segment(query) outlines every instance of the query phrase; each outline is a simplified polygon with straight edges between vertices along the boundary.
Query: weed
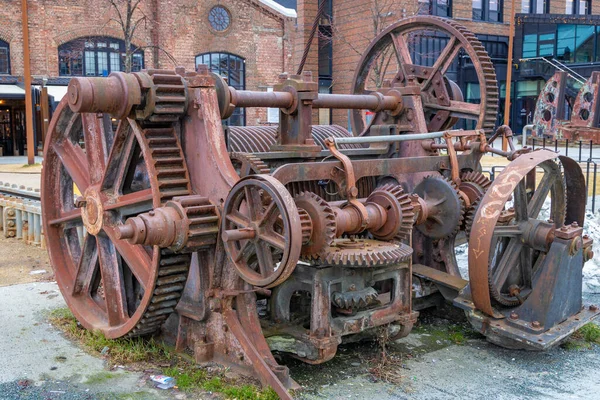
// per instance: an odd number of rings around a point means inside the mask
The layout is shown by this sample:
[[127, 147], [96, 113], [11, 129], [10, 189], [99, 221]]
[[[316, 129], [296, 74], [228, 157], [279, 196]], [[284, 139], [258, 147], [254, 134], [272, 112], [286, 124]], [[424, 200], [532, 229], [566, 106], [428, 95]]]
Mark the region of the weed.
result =
[[106, 372], [100, 372], [95, 374], [88, 377], [85, 382], [87, 384], [96, 384], [103, 383], [107, 381], [116, 377], [114, 373]]
[[[205, 391], [222, 393], [227, 399], [248, 400], [274, 400], [279, 398], [272, 388], [261, 390], [255, 386], [247, 384], [241, 385], [223, 376], [211, 376], [204, 370], [171, 353], [168, 348], [152, 339], [137, 338], [127, 339], [107, 339], [102, 333], [89, 331], [80, 326], [76, 319], [68, 308], [60, 308], [52, 311], [49, 316], [49, 321], [64, 332], [69, 337], [76, 340], [92, 352], [99, 354], [107, 347], [109, 351], [104, 355], [109, 359], [111, 364], [127, 364], [139, 362], [153, 362], [157, 364], [169, 364], [173, 366], [163, 369], [162, 374], [175, 378], [179, 389], [186, 392]], [[98, 383], [113, 377], [113, 375], [107, 372], [91, 376], [86, 383]]]
[[595, 343], [600, 344], [600, 326], [594, 323], [588, 323], [583, 326], [576, 332], [571, 336], [576, 339], [582, 340], [588, 343]]
[[600, 326], [594, 323], [587, 323], [586, 325], [582, 326], [579, 330], [572, 334], [570, 338], [562, 344], [563, 348], [571, 351], [588, 350], [592, 348], [592, 344], [600, 344]]

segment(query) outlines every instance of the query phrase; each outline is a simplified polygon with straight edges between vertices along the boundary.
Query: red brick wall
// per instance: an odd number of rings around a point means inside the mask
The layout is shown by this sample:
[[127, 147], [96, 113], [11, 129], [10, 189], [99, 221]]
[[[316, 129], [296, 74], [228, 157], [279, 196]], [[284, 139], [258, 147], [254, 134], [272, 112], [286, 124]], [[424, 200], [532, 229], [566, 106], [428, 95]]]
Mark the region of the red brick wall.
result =
[[[161, 49], [158, 53], [151, 48], [145, 48], [145, 67], [173, 68], [177, 65], [182, 65], [189, 69], [195, 69], [195, 55], [207, 52], [228, 52], [243, 57], [246, 61], [246, 89], [263, 90], [275, 83], [279, 74], [289, 68], [294, 54], [292, 37], [295, 33], [295, 21], [279, 14], [255, 0], [210, 0], [206, 1], [142, 0], [139, 15], [154, 15], [151, 8], [155, 3], [158, 7], [158, 20], [140, 24], [135, 35], [134, 44], [140, 46], [153, 46], [152, 33], [154, 29]], [[32, 76], [58, 77], [58, 46], [75, 38], [98, 35], [122, 38], [123, 34], [118, 24], [110, 19], [117, 18], [116, 11], [110, 7], [108, 0], [30, 0], [28, 4], [31, 63]], [[23, 66], [21, 18], [21, 0], [3, 0], [0, 9], [0, 38], [10, 43], [11, 75], [23, 76]], [[224, 32], [216, 32], [211, 29], [207, 16], [210, 9], [217, 4], [226, 7], [232, 15], [230, 28]], [[247, 123], [252, 125], [265, 122], [266, 109], [247, 110]], [[154, 54], [158, 54], [158, 60], [153, 59]]]

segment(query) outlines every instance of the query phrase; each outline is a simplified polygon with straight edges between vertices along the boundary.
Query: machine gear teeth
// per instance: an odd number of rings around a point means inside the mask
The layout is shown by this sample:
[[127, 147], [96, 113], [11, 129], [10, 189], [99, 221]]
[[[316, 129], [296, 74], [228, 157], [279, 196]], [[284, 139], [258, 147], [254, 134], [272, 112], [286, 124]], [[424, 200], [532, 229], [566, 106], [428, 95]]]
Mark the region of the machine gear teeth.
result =
[[427, 219], [415, 227], [424, 235], [433, 239], [443, 239], [455, 236], [463, 225], [463, 221], [465, 209], [465, 204], [456, 183], [440, 175], [432, 175], [425, 178], [416, 186], [414, 191], [420, 198], [424, 200], [427, 207]]
[[309, 260], [318, 258], [321, 251], [332, 243], [336, 236], [337, 227], [335, 214], [327, 202], [317, 195], [310, 192], [302, 192], [295, 196], [294, 200], [298, 209], [304, 211], [311, 221], [311, 234], [308, 240], [303, 243], [301, 254], [301, 258]]
[[151, 77], [153, 84], [154, 111], [148, 120], [154, 123], [170, 123], [175, 122], [185, 114], [187, 110], [187, 105], [186, 88], [183, 78], [174, 71], [170, 70], [147, 70], [146, 73]]
[[313, 233], [313, 227], [311, 218], [309, 214], [303, 209], [298, 209], [302, 231], [302, 241], [303, 245], [309, 244]]
[[[408, 194], [404, 193], [403, 188], [399, 185], [395, 185], [390, 183], [378, 187], [367, 200], [368, 202], [372, 195], [377, 192], [380, 191], [388, 192], [397, 200], [400, 207], [400, 225], [396, 234], [393, 238], [397, 240], [405, 240], [411, 237], [414, 221], [414, 208]], [[379, 239], [384, 240], [385, 238], [377, 237], [376, 233], [372, 234]]]
[[241, 179], [249, 175], [264, 174], [270, 174], [271, 170], [260, 158], [254, 155], [249, 153], [239, 152], [231, 152], [229, 155], [233, 165]]
[[461, 182], [458, 188], [461, 192], [465, 193], [470, 200], [471, 204], [480, 199], [485, 195], [485, 193], [491, 184], [491, 180], [481, 173], [476, 171], [470, 171], [462, 174], [460, 178]]
[[332, 245], [323, 251], [316, 264], [342, 266], [352, 268], [365, 268], [379, 266], [385, 266], [407, 262], [411, 259], [413, 251], [412, 248], [402, 243], [385, 242], [367, 239], [347, 239], [336, 239]]
[[481, 202], [481, 199], [477, 199], [474, 203], [473, 202], [466, 213], [464, 223], [464, 230], [467, 237], [467, 239], [470, 235], [471, 229], [474, 221], [475, 215], [476, 214]]
[[334, 292], [332, 295], [332, 303], [337, 307], [341, 309], [347, 309], [356, 310], [366, 308], [377, 303], [378, 293], [373, 287], [368, 287], [364, 289], [344, 292]]

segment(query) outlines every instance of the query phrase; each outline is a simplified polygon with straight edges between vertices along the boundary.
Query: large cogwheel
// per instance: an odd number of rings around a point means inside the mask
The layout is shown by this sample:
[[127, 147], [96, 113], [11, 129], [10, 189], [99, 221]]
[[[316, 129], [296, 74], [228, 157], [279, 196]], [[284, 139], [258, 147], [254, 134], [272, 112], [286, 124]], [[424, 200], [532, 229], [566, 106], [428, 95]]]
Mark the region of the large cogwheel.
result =
[[406, 262], [412, 257], [413, 252], [412, 248], [403, 243], [385, 242], [367, 239], [347, 239], [336, 239], [331, 246], [324, 251], [319, 259], [319, 263], [327, 265], [336, 265], [350, 268], [355, 267], [363, 268], [368, 267], [391, 265]]
[[293, 198], [300, 212], [301, 216], [305, 213], [309, 216], [312, 223], [312, 228], [308, 240], [304, 240], [304, 244], [301, 251], [301, 257], [310, 260], [318, 258], [321, 252], [333, 242], [336, 236], [336, 220], [334, 212], [327, 202], [317, 195], [311, 192], [301, 192]]
[[249, 153], [237, 152], [233, 152], [229, 154], [230, 159], [240, 178], [243, 178], [249, 175], [266, 174], [270, 174], [270, 169], [261, 159], [254, 155]]
[[427, 216], [426, 220], [415, 227], [426, 236], [433, 239], [441, 239], [450, 237], [456, 234], [462, 225], [464, 214], [464, 201], [455, 183], [448, 179], [442, 176], [428, 176], [415, 187], [414, 191], [420, 198], [424, 200], [426, 206], [424, 212]]

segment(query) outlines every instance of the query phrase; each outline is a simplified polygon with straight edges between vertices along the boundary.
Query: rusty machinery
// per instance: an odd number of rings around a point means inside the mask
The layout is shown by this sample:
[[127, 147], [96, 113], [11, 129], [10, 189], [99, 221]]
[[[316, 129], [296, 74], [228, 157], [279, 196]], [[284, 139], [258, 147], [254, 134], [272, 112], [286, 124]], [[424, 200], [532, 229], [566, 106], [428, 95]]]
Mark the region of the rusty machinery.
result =
[[[581, 268], [591, 254], [591, 241], [581, 235], [585, 208], [577, 192], [584, 187], [579, 166], [547, 150], [502, 152], [489, 146], [486, 134], [494, 125], [498, 96], [492, 63], [475, 36], [451, 20], [418, 16], [395, 23], [370, 44], [356, 73], [352, 95], [320, 94], [310, 75], [282, 75], [272, 93], [237, 90], [201, 65], [196, 72], [156, 70], [130, 74], [116, 72], [105, 78], [72, 78], [67, 95], [55, 113], [46, 145], [42, 185], [45, 233], [58, 284], [70, 308], [84, 327], [100, 331], [110, 338], [151, 334], [160, 330], [179, 350], [192, 352], [198, 362], [213, 360], [249, 371], [284, 397], [294, 384], [286, 367], [277, 363], [271, 351], [284, 352], [314, 365], [331, 359], [342, 341], [383, 328], [394, 338], [408, 335], [421, 309], [436, 302], [431, 298], [444, 298], [463, 308], [472, 324], [490, 340], [507, 347], [542, 349], [552, 346], [598, 313], [595, 308], [583, 308], [581, 297]], [[455, 83], [444, 76], [458, 53], [470, 56], [482, 87], [480, 104], [465, 103]], [[409, 40], [420, 28], [449, 38], [432, 68], [412, 63]], [[236, 107], [278, 107], [281, 113], [279, 127], [221, 127]], [[379, 89], [369, 89], [369, 70], [390, 45], [400, 65], [394, 77]], [[356, 137], [339, 126], [312, 126], [311, 115], [318, 108], [349, 109]], [[514, 160], [492, 183], [481, 173], [480, 157], [488, 151]], [[466, 237], [469, 231], [469, 281], [460, 278], [454, 247]], [[450, 130], [460, 118], [474, 121], [475, 130]], [[368, 124], [359, 110], [371, 110], [376, 114]], [[503, 126], [490, 139], [511, 133]], [[76, 228], [83, 226], [88, 234], [80, 238]], [[536, 170], [544, 172], [535, 186]], [[112, 129], [110, 115], [120, 122]]]
[[594, 144], [600, 143], [600, 72], [592, 72], [591, 76], [585, 81], [573, 99], [567, 97], [569, 74], [563, 70], [554, 74], [551, 79], [547, 81], [537, 100], [533, 121], [533, 135], [541, 138], [564, 139], [571, 141], [590, 141]]

